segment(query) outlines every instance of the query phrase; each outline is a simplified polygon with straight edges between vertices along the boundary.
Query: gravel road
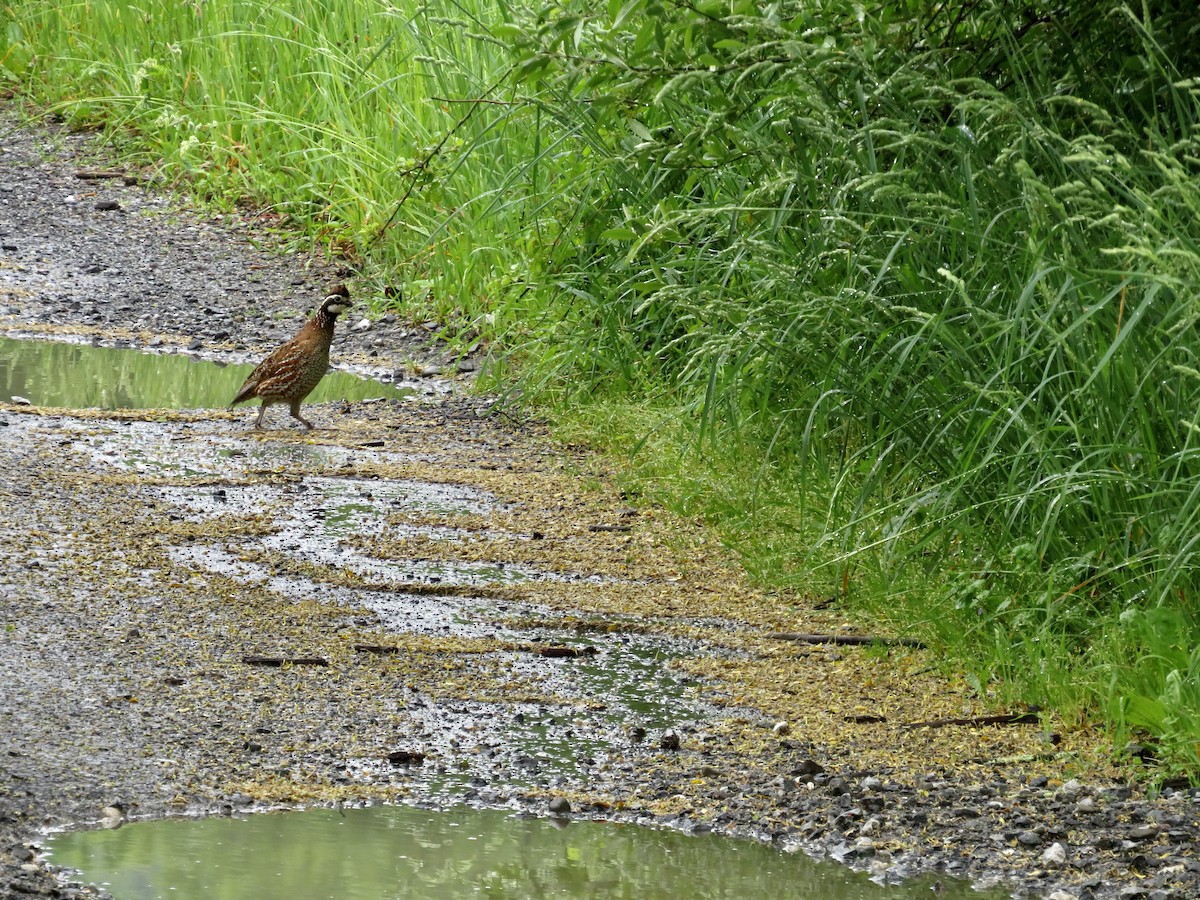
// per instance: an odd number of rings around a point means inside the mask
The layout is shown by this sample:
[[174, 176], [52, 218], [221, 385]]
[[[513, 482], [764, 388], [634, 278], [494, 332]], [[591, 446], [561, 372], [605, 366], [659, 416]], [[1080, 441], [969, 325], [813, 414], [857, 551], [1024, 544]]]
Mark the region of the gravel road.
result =
[[[1105, 762], [1102, 734], [1033, 719], [1034, 724], [913, 723], [994, 713], [957, 685], [938, 680], [919, 651], [797, 645], [779, 634], [846, 630], [839, 616], [747, 585], [714, 537], [655, 508], [631, 508], [602, 460], [556, 444], [534, 423], [485, 414], [488, 403], [459, 389], [460, 364], [421, 327], [363, 309], [347, 316], [333, 347], [334, 363], [418, 387], [418, 400], [307, 406], [319, 429], [250, 433], [251, 412], [47, 410], [0, 403], [0, 834], [0, 897], [103, 897], [53, 868], [39, 854], [44, 828], [110, 826], [115, 819], [240, 812], [279, 804], [452, 801], [744, 834], [841, 860], [889, 880], [932, 871], [1039, 897], [1185, 899], [1200, 896], [1200, 790], [1180, 784], [1149, 792], [1137, 762]], [[110, 168], [92, 137], [20, 125], [13, 110], [0, 110], [0, 332], [246, 361], [289, 337], [329, 283], [354, 275], [323, 259], [256, 249], [254, 216], [216, 218], [133, 178], [80, 179], [79, 171]], [[654, 684], [635, 710], [627, 693]]]

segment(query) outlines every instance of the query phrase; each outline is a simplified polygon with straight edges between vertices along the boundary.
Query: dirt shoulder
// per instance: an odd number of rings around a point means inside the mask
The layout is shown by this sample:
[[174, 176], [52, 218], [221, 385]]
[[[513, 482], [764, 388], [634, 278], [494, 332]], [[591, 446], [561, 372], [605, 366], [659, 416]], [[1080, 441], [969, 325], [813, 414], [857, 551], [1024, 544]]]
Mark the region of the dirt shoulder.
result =
[[[888, 879], [934, 870], [1036, 896], [1185, 898], [1200, 895], [1200, 796], [1179, 788], [1149, 796], [1129, 770], [1113, 769], [1098, 731], [1049, 719], [1007, 722], [979, 718], [1004, 713], [943, 676], [922, 648], [811, 644], [797, 633], [858, 634], [861, 630], [803, 597], [766, 594], [747, 583], [713, 534], [655, 508], [630, 506], [601, 459], [555, 444], [536, 423], [485, 415], [488, 404], [442, 383], [421, 401], [313, 406], [317, 431], [249, 432], [252, 410], [98, 413], [0, 405], [0, 671], [6, 673], [0, 715], [0, 895], [95, 896], [96, 889], [65, 883], [37, 857], [42, 827], [95, 827], [115, 808], [127, 817], [226, 812], [274, 804], [423, 799], [570, 813], [748, 835], [838, 858]], [[287, 338], [339, 270], [328, 261], [256, 250], [254, 220], [211, 220], [142, 184], [78, 179], [78, 170], [104, 167], [88, 139], [22, 129], [0, 115], [0, 332], [62, 336], [226, 359], [250, 358]], [[395, 381], [431, 365], [455, 367], [424, 329], [382, 319], [359, 331], [341, 329], [333, 355]]]

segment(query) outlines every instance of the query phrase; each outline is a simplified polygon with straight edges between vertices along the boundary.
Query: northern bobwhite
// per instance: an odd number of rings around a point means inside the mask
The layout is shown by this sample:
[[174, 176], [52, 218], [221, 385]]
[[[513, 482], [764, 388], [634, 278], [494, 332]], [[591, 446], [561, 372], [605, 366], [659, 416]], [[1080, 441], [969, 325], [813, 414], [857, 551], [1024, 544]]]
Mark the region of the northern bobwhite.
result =
[[263, 401], [254, 427], [261, 430], [266, 409], [272, 404], [287, 404], [293, 417], [311, 431], [313, 425], [300, 415], [300, 404], [318, 384], [327, 371], [336, 318], [351, 305], [347, 288], [340, 283], [330, 291], [313, 317], [307, 321], [296, 335], [273, 352], [253, 370], [231, 403], [230, 408], [239, 403], [257, 398]]

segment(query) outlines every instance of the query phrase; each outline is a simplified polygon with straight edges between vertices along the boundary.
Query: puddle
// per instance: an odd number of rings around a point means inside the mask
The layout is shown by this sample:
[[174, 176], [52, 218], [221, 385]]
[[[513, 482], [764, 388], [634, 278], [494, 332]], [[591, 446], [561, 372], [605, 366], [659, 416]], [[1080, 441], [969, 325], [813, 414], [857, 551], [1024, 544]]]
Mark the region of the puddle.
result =
[[[382, 560], [360, 553], [342, 539], [378, 533], [386, 526], [392, 535], [420, 534], [452, 542], [463, 537], [462, 533], [447, 527], [385, 525], [390, 512], [415, 509], [436, 515], [485, 513], [502, 507], [491, 494], [475, 488], [411, 481], [311, 476], [287, 485], [160, 488], [160, 494], [188, 511], [191, 518], [198, 520], [224, 515], [271, 510], [276, 532], [260, 540], [261, 547], [320, 565], [335, 567], [382, 585], [428, 584], [499, 585], [541, 580], [584, 580], [580, 577], [541, 572], [530, 567], [502, 562], [455, 562], [432, 560]], [[241, 563], [232, 565], [206, 550], [207, 565], [220, 573], [253, 578]], [[197, 462], [176, 459], [173, 465], [190, 474], [199, 471]]]
[[883, 887], [865, 875], [750, 841], [599, 822], [523, 818], [504, 811], [460, 807], [443, 812], [410, 807], [375, 808], [259, 814], [243, 819], [171, 820], [130, 824], [116, 830], [73, 833], [55, 837], [49, 843], [52, 862], [79, 870], [85, 879], [103, 884], [117, 900], [208, 900], [215, 897], [246, 897], [357, 900], [481, 897], [517, 900], [538, 897], [660, 900], [771, 897], [817, 900], [916, 900], [935, 892], [944, 900], [1000, 900], [1007, 892], [976, 892], [963, 882], [924, 879]]
[[[226, 407], [252, 369], [252, 364], [224, 366], [186, 354], [146, 353], [133, 350], [39, 340], [19, 340], [0, 336], [0, 398], [23, 397], [38, 406], [73, 408], [128, 409], [189, 409]], [[336, 371], [327, 374], [306, 402], [357, 401], [374, 398], [403, 399], [415, 392]], [[274, 412], [286, 418], [286, 410], [277, 407]]]
[[[487, 600], [449, 596], [431, 596], [408, 593], [358, 590], [327, 584], [316, 585], [307, 578], [276, 574], [266, 565], [242, 559], [227, 550], [209, 546], [171, 547], [170, 555], [174, 561], [194, 570], [224, 575], [247, 584], [260, 585], [284, 597], [303, 598], [318, 596], [325, 602], [375, 612], [384, 627], [392, 631], [425, 634], [451, 634], [456, 637], [490, 637], [505, 632], [490, 621], [493, 613]], [[453, 574], [453, 583], [495, 583], [486, 571], [478, 576], [467, 568], [458, 569], [432, 564], [426, 569], [408, 563], [409, 569], [406, 573], [392, 572], [398, 583], [435, 582], [442, 579], [435, 572]]]
[[[393, 633], [491, 639], [518, 645], [588, 648], [579, 658], [548, 658], [535, 652], [497, 650], [504, 669], [548, 698], [573, 698], [568, 704], [514, 702], [502, 711], [473, 709], [483, 725], [457, 732], [458, 715], [426, 705], [420, 714], [426, 733], [411, 736], [423, 748], [435, 750], [454, 735], [464, 749], [450, 767], [415, 773], [426, 796], [459, 801], [479, 784], [497, 785], [497, 771], [508, 770], [508, 786], [544, 785], [586, 777], [597, 765], [620, 763], [630, 744], [629, 729], [638, 728], [653, 741], [661, 731], [718, 714], [669, 668], [670, 662], [698, 650], [676, 641], [646, 635], [617, 633], [582, 636], [572, 632], [506, 626], [503, 622], [552, 618], [552, 610], [465, 593], [427, 594], [405, 589], [412, 585], [501, 586], [548, 580], [586, 580], [579, 576], [546, 572], [516, 563], [376, 558], [354, 547], [353, 538], [388, 530], [394, 535], [409, 531], [451, 542], [464, 536], [452, 528], [433, 525], [411, 527], [386, 524], [396, 510], [417, 509], [435, 515], [484, 514], [503, 506], [490, 492], [469, 486], [311, 474], [281, 483], [161, 486], [152, 489], [190, 521], [207, 521], [226, 515], [269, 515], [275, 530], [269, 535], [175, 545], [168, 550], [174, 562], [199, 573], [215, 573], [292, 598], [320, 597], [323, 602], [373, 613], [381, 629]], [[135, 463], [141, 470], [216, 474], [228, 478], [263, 471], [273, 460], [273, 446], [243, 452], [237, 438], [209, 434], [198, 440], [177, 440], [159, 423], [133, 423], [86, 445], [97, 464], [120, 467]], [[248, 547], [363, 578], [370, 588], [348, 586], [278, 569], [242, 549]], [[345, 448], [283, 446], [284, 451], [317, 454], [288, 460], [300, 471], [334, 471], [352, 456]], [[348, 779], [371, 784], [395, 774], [384, 760], [346, 760]]]
[[[96, 466], [166, 477], [209, 477], [222, 480], [257, 475], [267, 475], [286, 469], [322, 470], [328, 472], [353, 465], [356, 451], [336, 446], [289, 442], [247, 442], [244, 435], [213, 433], [208, 423], [177, 423], [170, 427], [154, 421], [89, 423], [85, 426], [94, 433], [73, 442], [74, 449], [88, 453]], [[206, 501], [215, 515], [229, 510], [221, 495], [196, 491], [196, 502]], [[253, 418], [252, 410], [245, 426], [248, 434]]]
[[[583, 705], [567, 707], [527, 707], [517, 712], [503, 730], [504, 743], [515, 750], [518, 765], [531, 776], [531, 781], [544, 785], [560, 780], [586, 779], [588, 770], [599, 765], [622, 762], [627, 747], [644, 740], [653, 744], [667, 728], [693, 730], [689, 722], [715, 718], [717, 712], [669, 669], [669, 663], [688, 654], [688, 649], [663, 640], [639, 636], [614, 636], [593, 640], [555, 640], [554, 645], [595, 648], [595, 655], [572, 660], [547, 660], [527, 653], [513, 660], [512, 670], [532, 680], [539, 679], [582, 701]], [[645, 733], [644, 739], [633, 736], [635, 728]]]

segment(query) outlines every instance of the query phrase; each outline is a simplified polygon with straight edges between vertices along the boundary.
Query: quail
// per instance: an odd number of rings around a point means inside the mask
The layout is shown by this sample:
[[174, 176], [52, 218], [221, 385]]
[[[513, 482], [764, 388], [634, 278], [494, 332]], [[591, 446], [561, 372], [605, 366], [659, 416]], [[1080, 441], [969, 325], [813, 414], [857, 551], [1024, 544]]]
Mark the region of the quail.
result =
[[300, 404], [318, 384], [326, 372], [329, 362], [329, 353], [337, 317], [351, 305], [347, 288], [340, 284], [330, 290], [317, 311], [292, 339], [283, 344], [260, 363], [251, 373], [230, 404], [230, 408], [241, 402], [258, 398], [263, 402], [254, 426], [261, 430], [266, 409], [272, 404], [287, 404], [293, 417], [311, 431], [313, 425], [300, 414]]

